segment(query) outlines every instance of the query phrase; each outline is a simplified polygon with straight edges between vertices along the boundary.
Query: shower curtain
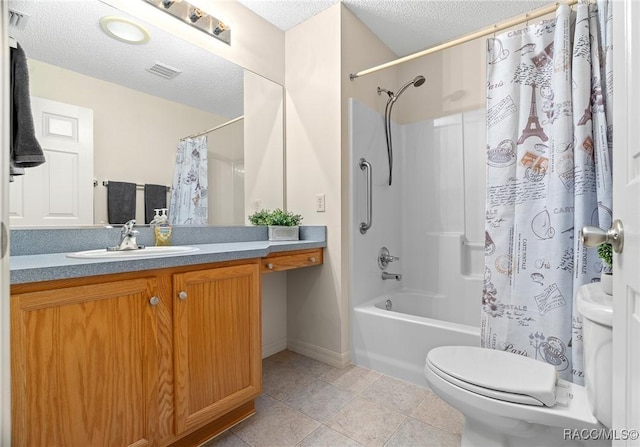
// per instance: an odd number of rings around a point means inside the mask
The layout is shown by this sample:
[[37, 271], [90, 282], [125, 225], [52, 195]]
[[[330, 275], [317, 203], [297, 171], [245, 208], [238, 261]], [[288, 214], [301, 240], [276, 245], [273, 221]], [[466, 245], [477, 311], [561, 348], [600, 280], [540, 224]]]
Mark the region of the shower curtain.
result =
[[192, 225], [207, 224], [208, 218], [207, 190], [208, 186], [207, 139], [204, 135], [198, 138], [181, 140], [178, 144], [169, 211], [169, 223], [174, 224], [188, 224]]
[[566, 5], [559, 6], [555, 18], [489, 39], [488, 45], [487, 120], [488, 142], [487, 151], [487, 203], [485, 233], [485, 265], [481, 333], [481, 346], [511, 352], [553, 364], [562, 378], [579, 384], [583, 384], [582, 347], [582, 321], [575, 306], [575, 295], [581, 285], [598, 280], [603, 266], [594, 248], [586, 249], [579, 240], [578, 232], [586, 224], [608, 229], [612, 219], [611, 171], [612, 127], [611, 4], [605, 0], [591, 5], [581, 1], [575, 13]]

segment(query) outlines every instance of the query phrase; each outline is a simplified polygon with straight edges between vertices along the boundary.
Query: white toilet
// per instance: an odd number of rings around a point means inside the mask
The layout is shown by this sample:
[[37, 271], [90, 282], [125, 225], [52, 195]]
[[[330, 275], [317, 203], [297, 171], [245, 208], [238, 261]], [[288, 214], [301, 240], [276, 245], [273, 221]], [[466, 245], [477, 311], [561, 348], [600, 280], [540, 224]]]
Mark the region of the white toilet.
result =
[[555, 369], [552, 365], [507, 352], [468, 346], [449, 346], [434, 348], [427, 355], [425, 373], [428, 382], [433, 391], [445, 401], [463, 413], [465, 420], [462, 438], [462, 447], [520, 446], [551, 446], [610, 445], [610, 440], [583, 440], [596, 432], [592, 429], [605, 431], [611, 427], [612, 347], [612, 312], [611, 297], [602, 292], [598, 283], [581, 287], [577, 298], [578, 310], [583, 317], [583, 333], [585, 386], [580, 386], [558, 379]]

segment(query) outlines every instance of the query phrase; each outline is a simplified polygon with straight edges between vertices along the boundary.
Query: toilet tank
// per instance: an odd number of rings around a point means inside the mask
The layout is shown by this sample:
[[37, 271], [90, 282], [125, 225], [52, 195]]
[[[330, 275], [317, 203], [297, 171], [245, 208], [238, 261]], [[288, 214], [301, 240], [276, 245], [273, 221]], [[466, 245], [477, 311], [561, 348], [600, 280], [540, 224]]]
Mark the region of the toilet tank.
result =
[[593, 283], [580, 287], [576, 299], [578, 312], [582, 315], [583, 323], [584, 378], [589, 403], [592, 414], [606, 427], [611, 428], [612, 418], [612, 322], [613, 318], [612, 297], [604, 293], [599, 283]]

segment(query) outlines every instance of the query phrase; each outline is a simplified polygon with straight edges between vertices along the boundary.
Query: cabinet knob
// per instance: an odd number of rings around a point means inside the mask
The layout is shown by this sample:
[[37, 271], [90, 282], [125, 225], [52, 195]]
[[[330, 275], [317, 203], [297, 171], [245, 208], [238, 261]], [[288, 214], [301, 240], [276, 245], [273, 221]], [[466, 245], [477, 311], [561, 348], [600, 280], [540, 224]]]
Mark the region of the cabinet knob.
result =
[[268, 263], [267, 266], [268, 269], [273, 269], [273, 265], [272, 263]]
[[159, 298], [156, 296], [152, 296], [149, 301], [150, 305], [155, 306], [158, 304], [159, 304]]
[[310, 257], [309, 261], [312, 262], [316, 262], [316, 258], [314, 257]]
[[184, 300], [186, 299], [188, 295], [187, 294], [185, 291], [180, 291], [178, 295], [179, 299]]

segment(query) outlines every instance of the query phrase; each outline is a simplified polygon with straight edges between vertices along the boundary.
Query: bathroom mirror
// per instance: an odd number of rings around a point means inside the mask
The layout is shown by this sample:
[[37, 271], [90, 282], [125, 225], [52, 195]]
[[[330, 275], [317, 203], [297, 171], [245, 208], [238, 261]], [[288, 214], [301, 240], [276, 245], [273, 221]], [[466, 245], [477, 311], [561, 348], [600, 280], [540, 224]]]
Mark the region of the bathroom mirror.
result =
[[[208, 223], [215, 225], [244, 225], [247, 214], [257, 205], [276, 207], [283, 205], [283, 87], [98, 0], [70, 1], [61, 0], [39, 1], [10, 0], [9, 9], [22, 15], [21, 20], [9, 25], [9, 34], [17, 40], [27, 55], [34, 115], [43, 106], [45, 119], [36, 119], [36, 127], [46, 134], [47, 163], [41, 167], [29, 169], [10, 186], [11, 226], [63, 226], [107, 223], [107, 188], [103, 182], [120, 181], [139, 184], [136, 201], [138, 223], [144, 222], [144, 183], [172, 186], [177, 147], [179, 139], [216, 128], [208, 134]], [[114, 16], [137, 22], [149, 33], [149, 41], [141, 44], [126, 43], [108, 36], [101, 27], [99, 19]], [[79, 156], [61, 157], [57, 151], [58, 143], [66, 148], [65, 138], [73, 138], [75, 132], [80, 136], [87, 132], [91, 134], [92, 160], [85, 168], [75, 166], [83, 161]], [[79, 219], [75, 214], [91, 200], [88, 218]], [[65, 106], [77, 107], [72, 109], [68, 118]], [[92, 112], [92, 119], [85, 118], [87, 109]], [[41, 209], [29, 212], [34, 203]], [[33, 213], [45, 216], [32, 218]]]

